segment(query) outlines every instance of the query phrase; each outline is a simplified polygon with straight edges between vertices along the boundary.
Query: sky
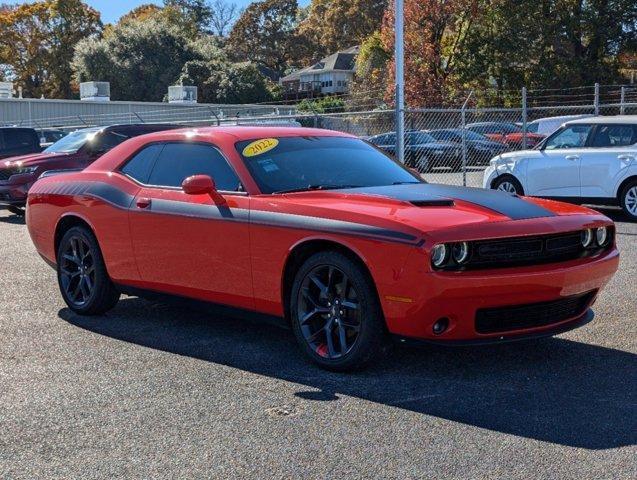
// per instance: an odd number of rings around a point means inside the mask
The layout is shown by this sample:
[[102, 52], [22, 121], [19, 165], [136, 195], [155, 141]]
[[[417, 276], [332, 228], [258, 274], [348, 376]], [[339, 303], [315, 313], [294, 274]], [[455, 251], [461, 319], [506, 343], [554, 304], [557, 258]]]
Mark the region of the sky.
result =
[[[84, 0], [87, 4], [100, 11], [103, 23], [114, 23], [123, 15], [132, 9], [142, 4], [151, 3], [161, 4], [163, 2], [159, 0], [154, 1], [150, 0]], [[241, 9], [251, 3], [251, 0], [228, 0], [237, 4]], [[6, 3], [28, 3], [33, 0], [5, 0]], [[299, 5], [304, 6], [310, 3], [310, 0], [299, 0]]]

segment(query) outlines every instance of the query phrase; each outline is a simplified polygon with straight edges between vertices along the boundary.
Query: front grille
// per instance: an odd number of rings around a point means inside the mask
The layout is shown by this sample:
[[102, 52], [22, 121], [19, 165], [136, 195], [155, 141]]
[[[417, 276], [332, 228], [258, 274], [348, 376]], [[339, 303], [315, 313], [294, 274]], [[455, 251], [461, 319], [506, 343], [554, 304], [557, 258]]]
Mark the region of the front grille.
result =
[[476, 312], [475, 327], [477, 332], [482, 334], [501, 333], [516, 330], [546, 326], [581, 316], [591, 303], [596, 292], [592, 291], [584, 294], [562, 298], [558, 300], [531, 304], [505, 307], [481, 309]]
[[13, 174], [14, 176], [14, 171], [13, 169], [5, 168], [4, 169], [0, 169], [0, 180], [8, 180]]
[[610, 231], [611, 239], [606, 247], [586, 249], [581, 244], [581, 231], [560, 234], [481, 241], [471, 242], [471, 257], [464, 269], [474, 269], [495, 268], [566, 261], [596, 254], [612, 245], [612, 230]]

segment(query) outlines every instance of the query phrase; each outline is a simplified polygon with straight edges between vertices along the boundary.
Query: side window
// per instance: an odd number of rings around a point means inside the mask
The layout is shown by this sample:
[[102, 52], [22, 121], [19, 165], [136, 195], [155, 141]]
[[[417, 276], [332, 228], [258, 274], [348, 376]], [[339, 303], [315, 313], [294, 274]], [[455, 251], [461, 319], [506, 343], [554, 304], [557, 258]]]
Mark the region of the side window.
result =
[[143, 184], [147, 184], [149, 180], [150, 174], [155, 160], [164, 146], [163, 144], [154, 144], [144, 148], [128, 161], [120, 171]]
[[33, 145], [35, 141], [32, 132], [25, 130], [17, 130], [13, 131], [5, 131], [5, 142], [6, 148], [11, 149], [27, 147]]
[[207, 145], [183, 143], [171, 143], [165, 145], [155, 163], [149, 178], [148, 184], [157, 186], [180, 187], [184, 179], [190, 176], [199, 174], [208, 175], [214, 180], [218, 190], [237, 191], [240, 185], [240, 181], [226, 160], [216, 148]]
[[129, 138], [128, 136], [123, 134], [112, 131], [108, 131], [99, 135], [97, 135], [90, 145], [90, 151], [96, 153], [105, 153], [112, 149]]
[[530, 133], [538, 133], [539, 127], [539, 123], [532, 123], [534, 122], [527, 124], [527, 132]]
[[544, 149], [547, 150], [583, 148], [585, 145], [592, 128], [592, 125], [575, 125], [563, 128], [551, 136], [546, 142]]
[[629, 125], [599, 125], [597, 129], [591, 145], [593, 147], [599, 148], [610, 147], [619, 147], [632, 145], [637, 142], [637, 138], [635, 138], [637, 127]]

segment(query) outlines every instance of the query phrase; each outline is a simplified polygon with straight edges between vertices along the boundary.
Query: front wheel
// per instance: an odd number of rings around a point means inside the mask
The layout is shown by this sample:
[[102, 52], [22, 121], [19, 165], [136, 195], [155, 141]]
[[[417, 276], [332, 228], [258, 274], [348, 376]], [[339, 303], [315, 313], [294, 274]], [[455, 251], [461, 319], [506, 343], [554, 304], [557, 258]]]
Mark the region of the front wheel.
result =
[[509, 193], [513, 195], [524, 195], [523, 188], [519, 181], [511, 176], [507, 175], [500, 177], [494, 181], [492, 188], [496, 190], [503, 191]]
[[83, 227], [73, 227], [67, 231], [60, 242], [57, 253], [57, 271], [59, 288], [66, 303], [71, 310], [82, 315], [100, 315], [113, 308], [119, 300], [120, 295], [108, 275], [97, 240], [91, 231]]
[[623, 210], [633, 221], [637, 221], [637, 180], [633, 180], [626, 185], [622, 191], [620, 195], [620, 203]]
[[298, 343], [305, 354], [322, 368], [337, 371], [360, 369], [373, 360], [382, 356], [385, 339], [384, 320], [374, 287], [370, 278], [361, 266], [346, 256], [337, 252], [328, 251], [315, 254], [302, 265], [295, 277], [290, 300], [290, 309], [293, 329]]

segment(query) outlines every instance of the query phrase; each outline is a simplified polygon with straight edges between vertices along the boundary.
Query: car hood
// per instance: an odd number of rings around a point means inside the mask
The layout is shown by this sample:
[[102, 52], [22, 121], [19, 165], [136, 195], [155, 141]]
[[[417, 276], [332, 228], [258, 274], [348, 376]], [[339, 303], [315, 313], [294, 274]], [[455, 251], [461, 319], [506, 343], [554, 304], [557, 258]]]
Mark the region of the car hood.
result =
[[500, 142], [488, 140], [467, 140], [467, 144], [471, 145], [472, 146], [480, 146], [488, 148], [497, 149], [501, 149], [508, 148], [506, 144]]
[[458, 144], [450, 142], [440, 141], [432, 142], [417, 144], [406, 145], [407, 148], [411, 147], [414, 148], [441, 149], [447, 149], [458, 148]]
[[73, 154], [65, 153], [45, 153], [41, 152], [39, 153], [31, 154], [7, 158], [0, 161], [0, 167], [9, 167], [18, 164], [21, 166], [36, 166], [53, 161], [67, 158]]
[[[543, 200], [514, 196], [504, 192], [475, 188], [425, 183], [390, 186], [356, 188], [344, 190], [316, 191], [283, 195], [289, 213], [311, 212], [312, 217], [327, 218], [384, 228], [390, 231], [408, 232], [418, 239], [434, 231], [451, 230], [469, 235], [473, 227], [489, 224], [496, 227], [488, 229], [488, 237], [509, 236], [516, 234], [541, 233], [562, 231], [569, 222], [562, 221], [565, 215], [596, 215], [591, 211], [582, 207]], [[505, 224], [520, 224], [523, 228], [501, 228]], [[577, 220], [569, 224], [572, 229], [581, 228]], [[475, 230], [476, 238], [481, 238]], [[534, 225], [541, 226], [534, 230]]]

